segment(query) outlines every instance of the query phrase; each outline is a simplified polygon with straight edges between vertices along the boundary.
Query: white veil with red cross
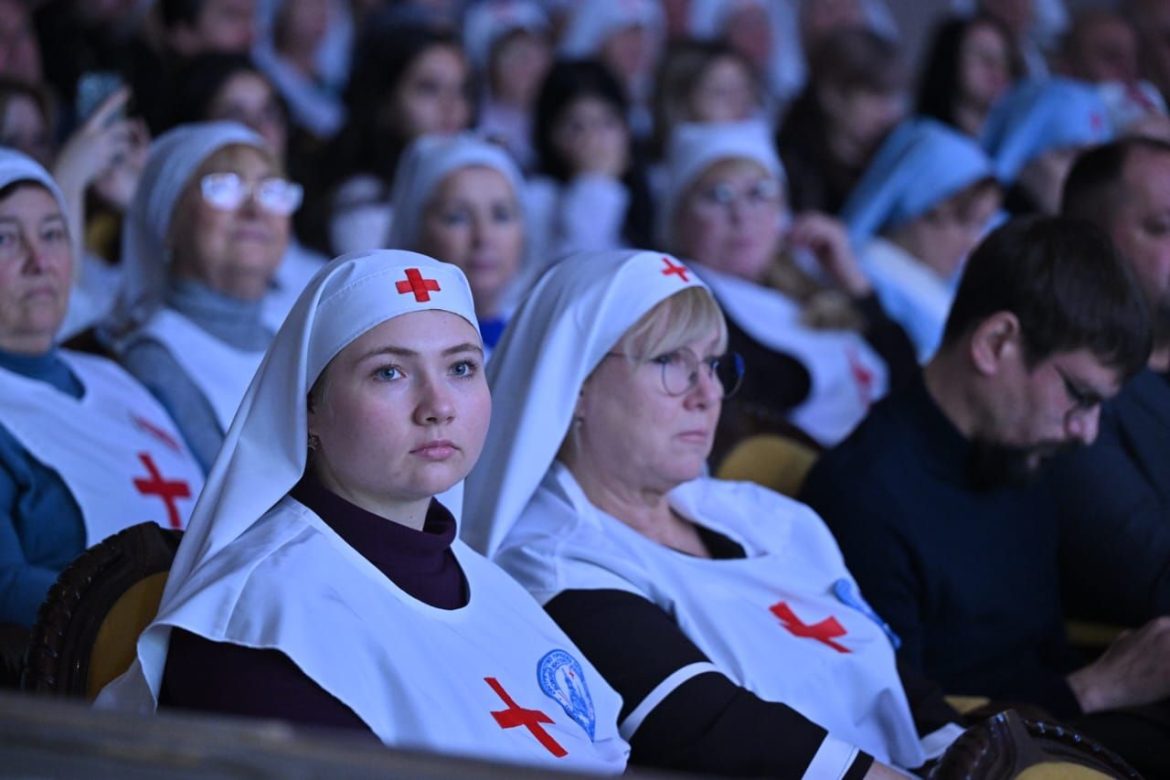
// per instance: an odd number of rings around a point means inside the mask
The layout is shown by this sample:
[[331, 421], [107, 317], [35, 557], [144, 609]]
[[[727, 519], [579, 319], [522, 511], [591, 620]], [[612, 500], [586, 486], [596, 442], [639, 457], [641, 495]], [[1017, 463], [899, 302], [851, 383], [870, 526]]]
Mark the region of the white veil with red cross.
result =
[[[189, 597], [191, 589], [214, 586], [199, 582], [199, 567], [242, 536], [301, 479], [307, 464], [307, 393], [327, 365], [344, 347], [379, 324], [400, 315], [425, 310], [444, 310], [462, 317], [478, 329], [471, 291], [461, 269], [420, 254], [397, 250], [378, 250], [339, 257], [321, 270], [302, 293], [271, 344], [240, 405], [193, 512], [164, 590], [156, 623]], [[97, 705], [153, 711], [165, 665], [170, 628], [151, 624], [138, 641], [138, 657], [127, 672], [104, 689]], [[202, 621], [212, 625], [220, 616], [210, 614], [184, 618], [189, 626]]]
[[573, 255], [552, 266], [525, 296], [486, 368], [493, 397], [493, 415], [484, 451], [465, 484], [461, 537], [472, 547], [491, 558], [528, 503], [551, 465], [568, 431], [580, 389], [588, 376], [631, 326], [658, 303], [687, 287], [707, 288], [694, 272], [675, 258], [656, 251], [612, 250]]

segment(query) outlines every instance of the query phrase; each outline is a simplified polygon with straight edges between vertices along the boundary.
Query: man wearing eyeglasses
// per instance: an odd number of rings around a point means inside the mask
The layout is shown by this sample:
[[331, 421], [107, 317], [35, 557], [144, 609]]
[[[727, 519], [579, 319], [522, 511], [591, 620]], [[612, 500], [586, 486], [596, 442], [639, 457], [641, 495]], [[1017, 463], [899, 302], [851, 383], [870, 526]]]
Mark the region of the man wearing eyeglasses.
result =
[[[952, 692], [1034, 704], [1087, 730], [1142, 767], [1159, 770], [1166, 757], [1141, 753], [1146, 745], [1166, 745], [1170, 727], [1108, 711], [1155, 702], [1170, 695], [1170, 623], [1154, 622], [1120, 640], [1098, 661], [1085, 666], [1065, 642], [1062, 610], [1057, 501], [1044, 481], [1034, 479], [1051, 455], [1095, 441], [1101, 404], [1146, 364], [1151, 344], [1150, 320], [1142, 295], [1106, 235], [1087, 222], [1062, 217], [1013, 221], [992, 233], [973, 253], [964, 272], [937, 355], [923, 368], [923, 382], [880, 403], [846, 441], [822, 457], [809, 476], [801, 496], [828, 521], [866, 597], [902, 639], [901, 657]], [[1121, 568], [1108, 576], [1128, 577]]]

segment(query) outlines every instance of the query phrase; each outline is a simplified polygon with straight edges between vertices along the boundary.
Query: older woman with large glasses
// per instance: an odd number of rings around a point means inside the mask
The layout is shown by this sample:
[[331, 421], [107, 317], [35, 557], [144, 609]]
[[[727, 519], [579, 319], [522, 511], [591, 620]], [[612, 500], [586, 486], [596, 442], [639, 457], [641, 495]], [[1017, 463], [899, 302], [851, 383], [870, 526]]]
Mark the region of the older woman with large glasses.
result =
[[633, 763], [725, 775], [831, 777], [889, 776], [881, 761], [912, 769], [943, 750], [959, 731], [945, 705], [935, 699], [933, 713], [911, 705], [895, 664], [896, 639], [866, 605], [828, 529], [809, 508], [762, 488], [703, 477], [723, 398], [738, 386], [743, 364], [727, 348], [727, 326], [711, 292], [688, 265], [658, 252], [617, 251], [572, 256], [547, 271], [518, 308], [487, 369], [496, 404], [484, 454], [467, 481], [462, 535], [525, 585], [622, 697], [621, 734], [631, 742]]
[[0, 150], [0, 624], [32, 625], [41, 602], [62, 569], [89, 546], [130, 525], [150, 520], [169, 527], [182, 527], [203, 484], [201, 470], [165, 411], [138, 382], [108, 359], [59, 348], [55, 343], [68, 307], [74, 262], [64, 198], [56, 183], [41, 166], [19, 152]]
[[205, 470], [212, 462], [239, 403], [273, 335], [264, 318], [264, 300], [289, 241], [290, 217], [301, 201], [301, 187], [283, 178], [279, 163], [259, 135], [237, 123], [221, 122], [184, 125], [163, 135], [154, 143], [129, 214], [123, 245], [124, 286], [105, 330], [121, 362], [168, 408]]
[[917, 373], [914, 351], [905, 333], [886, 316], [852, 251], [843, 225], [825, 215], [808, 212], [793, 216], [789, 208], [783, 169], [765, 126], [760, 122], [682, 124], [673, 135], [658, 217], [659, 245], [692, 261], [728, 316], [731, 345], [744, 355], [749, 368], [742, 391], [721, 420], [717, 450], [723, 450], [743, 436], [761, 430], [797, 428], [824, 447], [836, 444], [865, 416], [870, 404]]

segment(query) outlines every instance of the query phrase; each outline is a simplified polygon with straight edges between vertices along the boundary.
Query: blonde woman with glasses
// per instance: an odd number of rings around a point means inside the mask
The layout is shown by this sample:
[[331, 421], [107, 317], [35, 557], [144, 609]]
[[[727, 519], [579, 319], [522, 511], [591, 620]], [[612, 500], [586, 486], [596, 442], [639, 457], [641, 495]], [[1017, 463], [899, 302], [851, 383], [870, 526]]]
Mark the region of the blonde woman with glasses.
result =
[[274, 154], [257, 133], [233, 122], [186, 124], [163, 135], [154, 143], [130, 211], [123, 243], [124, 282], [115, 309], [104, 330], [122, 365], [143, 382], [171, 413], [205, 471], [215, 457], [238, 404], [274, 334], [264, 320], [264, 301], [289, 242], [290, 218], [303, 197], [300, 186], [287, 180]]

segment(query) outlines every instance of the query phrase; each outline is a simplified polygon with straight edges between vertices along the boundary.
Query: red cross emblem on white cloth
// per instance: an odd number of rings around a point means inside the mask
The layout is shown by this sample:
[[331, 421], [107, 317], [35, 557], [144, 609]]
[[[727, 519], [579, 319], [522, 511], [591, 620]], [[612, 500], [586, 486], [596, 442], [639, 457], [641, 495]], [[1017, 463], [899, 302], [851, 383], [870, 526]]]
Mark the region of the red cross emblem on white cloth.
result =
[[689, 281], [688, 275], [689, 271], [686, 267], [680, 264], [674, 264], [668, 257], [662, 256], [662, 260], [665, 266], [660, 273], [665, 276], [676, 275], [684, 283]]
[[857, 387], [862, 404], [867, 407], [872, 403], [874, 396], [874, 389], [875, 377], [873, 371], [866, 367], [860, 358], [855, 348], [849, 348], [847, 355], [851, 373]]
[[504, 710], [492, 711], [491, 714], [502, 730], [523, 726], [554, 756], [560, 758], [569, 753], [543, 728], [543, 724], [554, 724], [553, 719], [541, 711], [519, 707], [495, 677], [485, 677], [485, 681], [501, 699], [508, 708]]
[[815, 623], [807, 624], [798, 618], [786, 602], [781, 601], [770, 607], [770, 612], [775, 615], [789, 632], [798, 637], [814, 639], [830, 647], [840, 653], [851, 653], [848, 648], [833, 640], [847, 635], [847, 630], [832, 616]]
[[141, 495], [156, 495], [165, 503], [169, 525], [173, 528], [178, 529], [182, 527], [181, 519], [177, 504], [177, 500], [181, 498], [188, 498], [192, 495], [188, 483], [181, 480], [167, 480], [163, 478], [149, 453], [142, 452], [138, 453], [139, 459], [148, 471], [149, 478], [138, 477], [133, 479], [133, 484]]
[[405, 271], [407, 279], [396, 282], [396, 288], [399, 294], [413, 293], [416, 301], [425, 302], [430, 300], [429, 292], [441, 290], [439, 284], [436, 279], [425, 279], [418, 268], [410, 268]]

